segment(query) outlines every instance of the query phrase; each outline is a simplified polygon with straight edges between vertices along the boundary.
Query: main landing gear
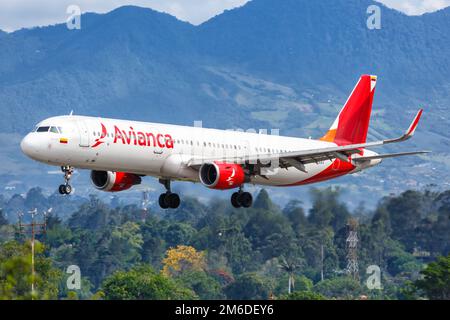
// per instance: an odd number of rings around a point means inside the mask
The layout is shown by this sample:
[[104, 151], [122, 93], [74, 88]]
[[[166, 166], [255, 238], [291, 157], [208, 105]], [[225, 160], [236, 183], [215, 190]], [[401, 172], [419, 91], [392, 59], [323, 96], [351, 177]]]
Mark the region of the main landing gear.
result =
[[73, 167], [69, 166], [62, 166], [61, 169], [64, 174], [64, 177], [65, 183], [60, 185], [58, 190], [60, 194], [69, 194], [72, 192], [72, 188], [70, 184], [69, 183], [74, 170]]
[[233, 207], [238, 208], [242, 207], [247, 208], [251, 207], [253, 203], [253, 199], [251, 194], [248, 192], [244, 192], [241, 187], [240, 187], [238, 192], [233, 193], [231, 197], [231, 203]]
[[164, 185], [165, 189], [166, 187], [166, 192], [160, 195], [159, 200], [159, 204], [162, 209], [166, 209], [170, 208], [175, 209], [179, 207], [180, 203], [180, 198], [178, 194], [174, 193], [171, 192], [170, 185], [170, 180], [164, 179], [160, 179], [159, 182]]

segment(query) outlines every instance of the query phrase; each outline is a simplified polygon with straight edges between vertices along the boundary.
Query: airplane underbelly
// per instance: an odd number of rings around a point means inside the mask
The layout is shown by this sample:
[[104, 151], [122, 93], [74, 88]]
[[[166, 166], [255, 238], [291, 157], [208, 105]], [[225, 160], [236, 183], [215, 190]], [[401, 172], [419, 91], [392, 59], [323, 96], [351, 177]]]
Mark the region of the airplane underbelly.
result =
[[332, 165], [332, 161], [325, 161], [319, 164], [310, 164], [306, 165], [307, 173], [301, 171], [293, 167], [290, 167], [286, 169], [280, 168], [275, 169], [273, 173], [266, 175], [267, 179], [259, 176], [255, 177], [251, 179], [251, 183], [273, 186], [286, 186], [290, 185], [299, 184], [303, 181], [310, 179], [318, 175]]

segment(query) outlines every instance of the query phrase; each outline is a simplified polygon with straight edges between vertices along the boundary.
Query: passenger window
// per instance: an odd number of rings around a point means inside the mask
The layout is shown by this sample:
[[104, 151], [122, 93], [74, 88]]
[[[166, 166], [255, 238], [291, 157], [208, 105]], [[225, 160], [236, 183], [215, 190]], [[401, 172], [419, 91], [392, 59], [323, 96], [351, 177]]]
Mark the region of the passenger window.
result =
[[51, 127], [46, 126], [44, 127], [39, 127], [36, 132], [48, 132], [50, 128]]

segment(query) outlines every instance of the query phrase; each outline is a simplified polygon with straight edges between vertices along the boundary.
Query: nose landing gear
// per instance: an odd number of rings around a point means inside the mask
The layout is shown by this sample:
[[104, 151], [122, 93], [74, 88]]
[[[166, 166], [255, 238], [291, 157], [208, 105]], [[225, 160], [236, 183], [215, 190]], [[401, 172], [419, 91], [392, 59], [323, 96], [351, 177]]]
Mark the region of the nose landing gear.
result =
[[179, 195], [175, 193], [172, 193], [170, 187], [170, 180], [164, 179], [160, 179], [159, 182], [164, 185], [167, 191], [159, 196], [159, 204], [162, 209], [166, 209], [170, 208], [174, 209], [179, 207], [181, 201]]
[[245, 192], [242, 190], [242, 186], [241, 185], [238, 192], [233, 193], [231, 197], [231, 203], [233, 207], [238, 208], [242, 207], [247, 208], [251, 207], [253, 203], [253, 199], [251, 194], [249, 192]]
[[58, 190], [60, 194], [69, 194], [72, 192], [72, 188], [70, 184], [69, 183], [74, 170], [73, 167], [69, 166], [62, 166], [61, 169], [64, 174], [64, 177], [65, 183], [60, 185]]

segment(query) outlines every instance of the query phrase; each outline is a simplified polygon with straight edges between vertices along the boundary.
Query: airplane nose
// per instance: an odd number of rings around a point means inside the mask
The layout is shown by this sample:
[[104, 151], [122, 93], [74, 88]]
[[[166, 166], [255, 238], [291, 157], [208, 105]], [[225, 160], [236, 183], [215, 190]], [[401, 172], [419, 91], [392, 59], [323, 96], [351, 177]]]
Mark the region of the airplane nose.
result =
[[33, 140], [29, 133], [22, 140], [20, 144], [21, 149], [23, 153], [30, 157], [34, 155], [36, 152], [37, 151], [35, 146], [33, 145], [32, 140]]

